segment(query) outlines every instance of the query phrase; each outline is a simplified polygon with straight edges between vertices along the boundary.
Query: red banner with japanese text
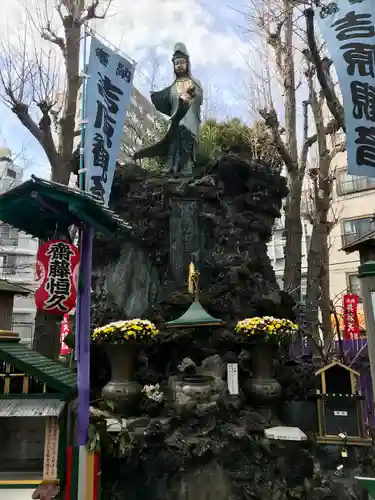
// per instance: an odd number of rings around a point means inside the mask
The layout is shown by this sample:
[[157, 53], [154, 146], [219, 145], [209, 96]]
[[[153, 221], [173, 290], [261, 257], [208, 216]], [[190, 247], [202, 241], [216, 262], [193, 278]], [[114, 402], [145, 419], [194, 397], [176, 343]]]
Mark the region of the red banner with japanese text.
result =
[[40, 246], [37, 253], [36, 274], [36, 279], [38, 287], [35, 293], [35, 304], [39, 310], [46, 313], [64, 315], [70, 311], [76, 304], [79, 267], [80, 257], [78, 248], [69, 242], [62, 240], [55, 240], [47, 242]]
[[358, 307], [359, 299], [358, 295], [354, 294], [345, 294], [343, 298], [343, 306], [344, 326], [345, 338], [348, 340], [354, 339], [358, 339], [360, 334], [360, 329], [358, 317]]
[[69, 313], [65, 314], [62, 321], [61, 320], [60, 335], [60, 355], [63, 356], [67, 355], [71, 353], [71, 349], [70, 347], [66, 345], [64, 341], [65, 337], [71, 333], [69, 321]]

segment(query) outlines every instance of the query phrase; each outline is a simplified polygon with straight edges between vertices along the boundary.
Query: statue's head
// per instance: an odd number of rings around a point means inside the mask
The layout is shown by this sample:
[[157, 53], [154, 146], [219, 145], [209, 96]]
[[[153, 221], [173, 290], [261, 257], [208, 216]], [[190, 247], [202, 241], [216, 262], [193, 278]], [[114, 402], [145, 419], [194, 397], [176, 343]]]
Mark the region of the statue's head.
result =
[[174, 51], [172, 60], [174, 67], [174, 71], [176, 76], [182, 76], [190, 74], [189, 61], [189, 55], [185, 45], [182, 43], [177, 43], [174, 48]]

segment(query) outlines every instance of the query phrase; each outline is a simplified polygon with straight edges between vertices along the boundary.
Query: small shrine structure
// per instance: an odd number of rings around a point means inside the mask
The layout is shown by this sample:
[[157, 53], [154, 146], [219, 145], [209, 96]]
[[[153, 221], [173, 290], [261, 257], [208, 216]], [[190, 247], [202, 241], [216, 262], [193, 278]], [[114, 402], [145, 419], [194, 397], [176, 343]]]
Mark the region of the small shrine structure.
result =
[[[90, 399], [90, 313], [92, 250], [94, 230], [106, 236], [112, 236], [121, 231], [128, 231], [132, 228], [113, 212], [98, 198], [80, 189], [76, 189], [54, 182], [41, 179], [33, 175], [30, 179], [0, 195], [0, 220], [44, 241], [71, 245], [74, 231], [80, 234], [80, 261], [76, 309], [77, 373], [30, 350], [20, 351], [27, 348], [20, 345], [14, 338], [14, 334], [9, 334], [7, 338], [11, 345], [12, 352], [20, 355], [7, 358], [10, 354], [0, 348], [0, 352], [5, 352], [4, 371], [11, 364], [20, 376], [10, 377], [11, 372], [3, 371], [3, 378], [7, 381], [30, 377], [38, 381], [39, 385], [34, 397], [30, 398], [30, 385], [17, 389], [21, 399], [34, 399], [36, 407], [32, 410], [22, 410], [21, 414], [26, 418], [33, 418], [38, 415], [29, 415], [39, 408], [47, 407], [50, 399], [54, 400], [54, 405], [44, 417], [54, 424], [40, 423], [35, 435], [47, 435], [47, 429], [52, 428], [53, 444], [49, 445], [46, 436], [43, 441], [43, 452], [47, 453], [46, 449], [58, 451], [52, 465], [47, 455], [40, 459], [43, 438], [39, 436], [39, 457], [31, 471], [35, 482], [30, 484], [31, 478], [22, 480], [27, 487], [40, 483], [32, 498], [54, 498], [53, 486], [65, 493], [68, 500], [93, 500], [99, 498], [99, 481], [100, 475], [98, 454], [91, 452], [87, 449]], [[69, 423], [70, 403], [77, 393], [77, 427], [72, 446], [67, 445], [73, 433]], [[4, 398], [9, 400], [9, 395], [4, 393]], [[61, 285], [63, 279], [57, 278]], [[17, 496], [17, 500], [24, 500]]]
[[360, 374], [351, 368], [337, 361], [333, 361], [316, 372], [317, 382], [316, 396], [318, 420], [318, 432], [317, 439], [318, 443], [365, 446], [371, 446], [372, 442], [366, 431], [365, 427], [363, 409], [362, 405], [364, 397], [358, 389], [358, 379]]
[[37, 492], [47, 488], [54, 494], [66, 486], [66, 474], [68, 458], [68, 444], [72, 439], [72, 425], [71, 412], [77, 392], [76, 373], [59, 363], [49, 359], [21, 344], [18, 334], [10, 331], [0, 331], [0, 500], [8, 500], [13, 497], [19, 500], [41, 497]]

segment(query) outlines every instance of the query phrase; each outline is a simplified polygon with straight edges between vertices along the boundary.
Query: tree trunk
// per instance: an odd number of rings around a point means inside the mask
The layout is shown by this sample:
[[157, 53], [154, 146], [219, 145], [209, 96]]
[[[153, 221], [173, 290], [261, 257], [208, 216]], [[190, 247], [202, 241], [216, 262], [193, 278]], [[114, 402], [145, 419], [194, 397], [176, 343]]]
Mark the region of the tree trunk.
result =
[[51, 359], [57, 360], [60, 353], [60, 326], [63, 317], [58, 315], [46, 314], [40, 311], [37, 311], [35, 317], [35, 328], [32, 348], [44, 356], [45, 356]]
[[320, 275], [321, 269], [322, 247], [324, 243], [324, 236], [322, 230], [322, 225], [319, 220], [313, 226], [310, 246], [308, 254], [308, 262], [307, 283], [308, 283], [306, 299], [306, 314], [305, 318], [306, 326], [306, 332], [319, 344], [321, 343], [319, 335], [318, 322], [319, 299], [320, 289]]
[[301, 211], [300, 206], [301, 202], [302, 182], [297, 175], [292, 179], [290, 179], [289, 192], [285, 208], [285, 235], [286, 239], [285, 246], [285, 258], [284, 281], [284, 289], [289, 292], [295, 301], [300, 301], [300, 293], [302, 254], [302, 232]]
[[332, 334], [331, 311], [330, 288], [329, 263], [329, 255], [328, 238], [328, 234], [326, 235], [324, 244], [322, 248], [322, 269], [320, 283], [321, 294], [320, 301], [320, 309], [322, 318], [323, 338], [325, 344], [327, 339], [331, 339]]
[[286, 14], [285, 25], [285, 38], [283, 64], [284, 82], [285, 96], [284, 100], [286, 145], [291, 158], [295, 166], [295, 171], [289, 173], [289, 187], [290, 191], [287, 199], [285, 213], [285, 233], [286, 237], [285, 254], [284, 287], [292, 296], [296, 301], [300, 299], [301, 267], [302, 238], [301, 205], [302, 180], [299, 175], [298, 168], [298, 154], [297, 139], [296, 116], [296, 95], [295, 72], [293, 41], [293, 17], [294, 9], [292, 4], [288, 0], [284, 0], [284, 9]]
[[[51, 359], [57, 360], [60, 353], [60, 329], [63, 316], [48, 314], [46, 314], [38, 310], [37, 309], [35, 317], [35, 326], [33, 340], [33, 349], [45, 356]], [[60, 184], [68, 185], [70, 177], [70, 172], [62, 162], [61, 162], [52, 169], [52, 181], [62, 183]], [[40, 246], [45, 241], [39, 241]]]

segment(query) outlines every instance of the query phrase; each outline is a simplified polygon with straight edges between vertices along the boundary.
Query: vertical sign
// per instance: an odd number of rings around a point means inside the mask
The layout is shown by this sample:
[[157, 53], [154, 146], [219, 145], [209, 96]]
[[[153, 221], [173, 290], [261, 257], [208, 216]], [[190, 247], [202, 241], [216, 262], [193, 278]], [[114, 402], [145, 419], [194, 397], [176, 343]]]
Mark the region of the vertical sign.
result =
[[86, 170], [86, 190], [102, 199], [107, 206], [108, 204], [118, 155], [126, 116], [131, 98], [135, 65], [131, 62], [105, 46], [98, 39], [93, 38], [91, 42], [88, 70], [88, 80], [86, 94], [86, 117], [87, 123], [85, 128], [84, 147], [84, 162]]
[[375, 177], [375, 26], [375, 7], [374, 0], [339, 0], [333, 1], [323, 0], [317, 8], [317, 18], [320, 30], [326, 42], [337, 73], [344, 103], [348, 161], [348, 174]]
[[228, 390], [230, 395], [239, 395], [238, 371], [238, 364], [236, 363], [228, 363], [227, 366], [227, 378]]
[[69, 315], [70, 314], [65, 314], [62, 321], [61, 320], [60, 335], [60, 355], [63, 356], [67, 355], [71, 353], [71, 348], [64, 343], [64, 340], [66, 336], [70, 334]]
[[48, 417], [46, 420], [45, 443], [44, 450], [44, 458], [43, 479], [56, 479], [57, 477], [58, 446], [59, 438], [59, 428], [58, 419], [55, 417]]
[[358, 339], [360, 334], [360, 330], [357, 310], [359, 301], [359, 297], [355, 294], [345, 294], [343, 298], [344, 329], [345, 333], [345, 338], [348, 340]]

